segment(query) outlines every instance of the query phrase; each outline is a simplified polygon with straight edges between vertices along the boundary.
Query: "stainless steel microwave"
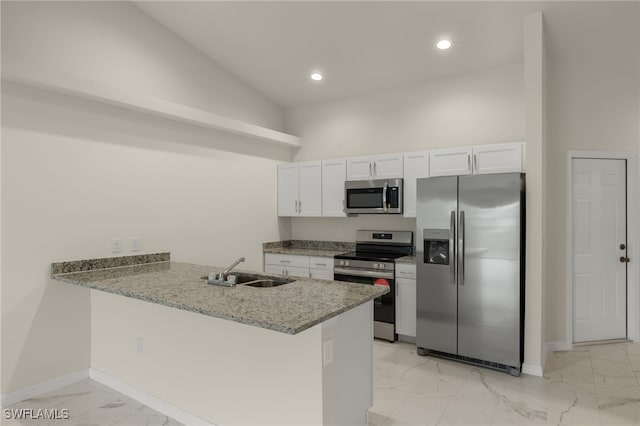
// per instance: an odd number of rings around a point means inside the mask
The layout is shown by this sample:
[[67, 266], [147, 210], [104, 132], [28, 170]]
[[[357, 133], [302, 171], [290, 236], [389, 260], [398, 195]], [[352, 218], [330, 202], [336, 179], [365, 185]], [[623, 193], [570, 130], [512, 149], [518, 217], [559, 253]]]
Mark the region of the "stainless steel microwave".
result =
[[350, 214], [403, 214], [403, 179], [399, 178], [397, 179], [363, 180], [359, 181], [345, 181], [345, 213]]

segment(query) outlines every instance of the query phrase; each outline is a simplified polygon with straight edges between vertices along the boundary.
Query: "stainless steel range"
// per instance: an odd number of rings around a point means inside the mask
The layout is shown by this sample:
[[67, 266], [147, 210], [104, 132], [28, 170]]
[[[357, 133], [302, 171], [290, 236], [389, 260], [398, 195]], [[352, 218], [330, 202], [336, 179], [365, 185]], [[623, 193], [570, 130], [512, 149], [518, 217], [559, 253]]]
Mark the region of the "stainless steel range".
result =
[[396, 340], [395, 323], [395, 302], [396, 296], [395, 273], [395, 259], [413, 254], [413, 231], [382, 231], [358, 230], [356, 236], [356, 251], [334, 256], [334, 280], [359, 283], [370, 285], [382, 285], [390, 287], [390, 292], [374, 300], [374, 337], [388, 340], [392, 342]]

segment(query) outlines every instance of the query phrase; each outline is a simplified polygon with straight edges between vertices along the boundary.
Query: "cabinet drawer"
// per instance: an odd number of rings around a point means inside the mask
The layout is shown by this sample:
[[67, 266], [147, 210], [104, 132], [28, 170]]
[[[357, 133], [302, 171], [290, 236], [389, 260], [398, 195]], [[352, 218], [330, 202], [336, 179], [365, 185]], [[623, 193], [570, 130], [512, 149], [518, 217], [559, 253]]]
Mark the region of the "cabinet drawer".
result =
[[396, 266], [396, 278], [416, 279], [416, 265], [412, 264], [407, 264], [398, 263]]
[[313, 269], [324, 270], [333, 272], [333, 267], [334, 261], [332, 257], [318, 257], [310, 256], [309, 259], [309, 267]]
[[287, 266], [283, 268], [285, 269], [285, 271], [284, 275], [290, 276], [303, 277], [307, 278], [310, 276], [309, 272], [309, 268], [291, 266]]
[[265, 256], [265, 265], [277, 265], [306, 268], [309, 268], [309, 256], [291, 255], [284, 255], [280, 254], [266, 253]]

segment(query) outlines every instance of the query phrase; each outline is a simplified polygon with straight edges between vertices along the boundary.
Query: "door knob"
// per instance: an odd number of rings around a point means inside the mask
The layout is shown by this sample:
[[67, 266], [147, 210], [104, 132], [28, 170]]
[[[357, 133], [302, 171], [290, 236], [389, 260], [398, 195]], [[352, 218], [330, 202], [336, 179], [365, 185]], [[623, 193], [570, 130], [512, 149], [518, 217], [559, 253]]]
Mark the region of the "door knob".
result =
[[631, 260], [627, 257], [622, 256], [621, 258], [620, 256], [620, 262], [623, 263], [627, 263]]
[[624, 244], [620, 244], [619, 248], [622, 250], [626, 249], [626, 245]]

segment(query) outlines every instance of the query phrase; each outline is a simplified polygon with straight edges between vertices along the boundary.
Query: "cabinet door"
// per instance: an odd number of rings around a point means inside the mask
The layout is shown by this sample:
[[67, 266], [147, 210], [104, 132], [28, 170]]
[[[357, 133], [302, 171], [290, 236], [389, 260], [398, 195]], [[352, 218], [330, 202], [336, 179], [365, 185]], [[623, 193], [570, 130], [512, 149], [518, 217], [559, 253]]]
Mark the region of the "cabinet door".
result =
[[501, 173], [522, 172], [523, 168], [523, 142], [488, 145], [478, 146], [473, 147], [473, 164], [474, 174], [486, 174]]
[[347, 159], [347, 180], [365, 180], [373, 178], [373, 157], [368, 156], [366, 157], [356, 157]]
[[333, 271], [322, 270], [318, 269], [310, 269], [310, 277], [316, 279], [333, 280], [334, 276]]
[[285, 275], [290, 276], [304, 277], [308, 278], [310, 276], [308, 266], [307, 268], [291, 266], [287, 266], [286, 268], [285, 266]]
[[265, 264], [265, 268], [264, 269], [265, 273], [270, 274], [277, 274], [284, 275], [285, 273], [285, 267], [283, 266], [277, 265]]
[[403, 154], [389, 154], [389, 155], [375, 156], [373, 163], [373, 175], [375, 179], [403, 178]]
[[416, 310], [416, 280], [402, 278], [398, 278], [396, 281], [396, 330], [398, 334], [414, 337], [416, 336], [416, 319], [417, 315]]
[[403, 217], [416, 217], [416, 201], [417, 193], [416, 180], [419, 178], [424, 178], [429, 177], [429, 154], [426, 150], [422, 152], [410, 153], [404, 155], [404, 189], [403, 200], [404, 204], [403, 213]]
[[344, 210], [344, 183], [346, 179], [346, 160], [342, 159], [336, 160], [327, 160], [322, 162], [322, 216], [339, 217], [346, 217]]
[[278, 165], [278, 216], [297, 216], [298, 196], [298, 163], [286, 163]]
[[463, 148], [435, 150], [430, 152], [430, 164], [429, 168], [430, 176], [445, 176], [468, 175], [472, 173], [471, 156], [472, 158], [472, 147], [463, 147]]
[[311, 162], [299, 163], [299, 192], [298, 201], [299, 199], [298, 210], [300, 216], [322, 216], [322, 165], [320, 161]]

